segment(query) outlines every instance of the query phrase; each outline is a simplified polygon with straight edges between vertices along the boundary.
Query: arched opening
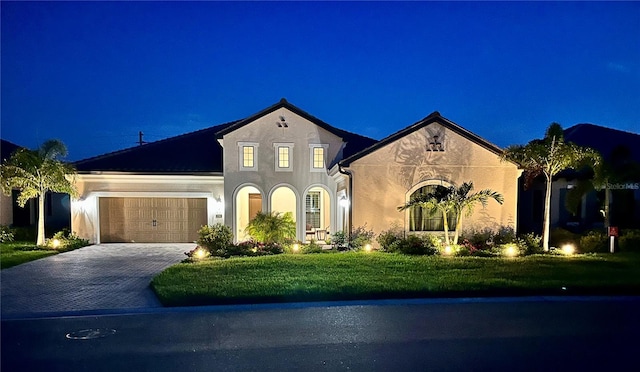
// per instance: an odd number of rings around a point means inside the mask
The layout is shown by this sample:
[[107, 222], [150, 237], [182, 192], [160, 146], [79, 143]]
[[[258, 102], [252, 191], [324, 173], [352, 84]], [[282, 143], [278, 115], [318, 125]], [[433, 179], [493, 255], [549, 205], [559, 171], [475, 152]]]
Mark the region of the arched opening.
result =
[[[408, 216], [408, 230], [415, 232], [433, 232], [444, 231], [444, 220], [442, 212], [439, 210], [434, 211], [433, 213], [429, 210], [420, 206], [416, 206], [407, 210]], [[410, 194], [409, 201], [413, 200], [420, 196], [434, 192], [439, 187], [446, 187], [449, 185], [435, 184], [427, 184], [418, 188]], [[456, 213], [450, 212], [447, 216], [448, 230], [451, 231], [455, 229], [456, 225]]]
[[235, 214], [236, 221], [235, 225], [236, 229], [235, 234], [237, 241], [247, 240], [249, 238], [245, 233], [245, 229], [250, 220], [259, 212], [262, 211], [262, 194], [255, 186], [245, 186], [238, 190], [236, 195], [235, 206], [236, 209]]
[[286, 186], [280, 186], [273, 191], [271, 195], [271, 211], [281, 213], [291, 213], [294, 221], [298, 220], [296, 214], [297, 216], [296, 210], [297, 208], [296, 195], [292, 189]]
[[305, 202], [304, 206], [305, 210], [305, 240], [308, 241], [314, 240], [319, 241], [325, 241], [328, 232], [332, 232], [331, 221], [331, 199], [330, 194], [322, 187], [317, 186], [309, 188], [305, 196]]

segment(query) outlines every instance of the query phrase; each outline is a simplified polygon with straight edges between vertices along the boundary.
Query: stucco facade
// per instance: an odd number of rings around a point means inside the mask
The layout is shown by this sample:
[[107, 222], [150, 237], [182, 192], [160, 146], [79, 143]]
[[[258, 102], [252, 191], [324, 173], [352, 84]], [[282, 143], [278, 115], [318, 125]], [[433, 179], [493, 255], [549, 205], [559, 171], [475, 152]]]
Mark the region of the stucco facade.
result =
[[[484, 209], [479, 205], [471, 216], [463, 220], [463, 228], [483, 229], [485, 228], [496, 229], [504, 225], [516, 229], [517, 199], [517, 180], [521, 172], [515, 164], [501, 160], [498, 154], [468, 139], [436, 122], [434, 122], [385, 145], [377, 150], [354, 161], [347, 167], [353, 176], [352, 210], [354, 226], [368, 226], [377, 234], [393, 225], [399, 226], [408, 232], [408, 211], [398, 211], [397, 207], [406, 203], [413, 192], [425, 185], [459, 186], [464, 182], [473, 182], [474, 190], [490, 189], [496, 191], [504, 196], [504, 204], [490, 202]], [[433, 141], [434, 135], [438, 135], [441, 151], [425, 151]]]
[[[420, 121], [379, 141], [334, 128], [283, 100], [248, 118], [77, 163], [80, 173], [77, 178], [79, 199], [71, 202], [72, 231], [94, 242], [101, 242], [101, 217], [125, 224], [138, 224], [142, 229], [164, 223], [178, 226], [180, 221], [167, 222], [156, 216], [158, 207], [147, 205], [150, 198], [172, 198], [182, 203], [206, 200], [206, 218], [202, 219], [202, 206], [196, 212], [201, 214], [194, 221], [211, 224], [224, 223], [232, 229], [236, 242], [250, 238], [245, 231], [246, 225], [258, 211], [291, 213], [296, 223], [296, 236], [299, 241], [323, 240], [326, 232], [333, 233], [365, 225], [377, 234], [395, 225], [408, 231], [407, 212], [398, 212], [397, 207], [404, 204], [414, 191], [425, 185], [459, 185], [464, 182], [474, 182], [475, 190], [490, 189], [504, 195], [504, 205], [490, 202], [486, 209], [477, 206], [475, 213], [463, 222], [467, 228], [496, 228], [503, 226], [516, 227], [517, 182], [520, 172], [514, 164], [500, 160], [501, 149], [435, 113]], [[146, 202], [139, 212], [135, 206], [118, 214], [102, 212], [113, 207], [100, 202], [117, 198]], [[164, 213], [169, 217], [192, 212], [186, 207], [176, 212]]]

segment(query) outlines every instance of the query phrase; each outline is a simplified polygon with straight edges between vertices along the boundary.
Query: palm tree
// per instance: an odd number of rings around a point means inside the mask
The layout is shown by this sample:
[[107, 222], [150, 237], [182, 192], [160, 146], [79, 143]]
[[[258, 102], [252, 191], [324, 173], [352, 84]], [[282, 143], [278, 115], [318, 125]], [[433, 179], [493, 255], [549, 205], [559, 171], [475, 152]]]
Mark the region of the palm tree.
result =
[[490, 198], [501, 204], [505, 201], [502, 195], [490, 189], [485, 189], [475, 193], [469, 194], [473, 189], [473, 182], [466, 182], [457, 188], [452, 186], [450, 189], [451, 193], [450, 199], [454, 206], [454, 210], [457, 214], [455, 233], [453, 244], [458, 244], [459, 233], [461, 230], [463, 215], [467, 217], [472, 216], [475, 205], [480, 202], [484, 209], [485, 208]]
[[423, 208], [431, 214], [442, 213], [446, 245], [450, 245], [449, 233], [448, 214], [455, 211], [455, 205], [451, 198], [451, 188], [437, 185], [434, 190], [428, 193], [418, 195], [403, 205], [398, 207], [399, 212], [411, 208], [419, 207]]
[[2, 183], [2, 191], [7, 195], [11, 195], [12, 189], [20, 190], [17, 200], [19, 206], [24, 207], [27, 201], [33, 198], [38, 198], [38, 216], [37, 239], [36, 244], [40, 246], [45, 244], [44, 231], [44, 200], [47, 192], [54, 192], [67, 193], [74, 197], [78, 194], [72, 178], [66, 178], [75, 176], [75, 168], [71, 165], [60, 160], [59, 157], [64, 157], [67, 153], [66, 147], [60, 140], [47, 140], [37, 150], [19, 149], [4, 163], [0, 167], [0, 175]]
[[600, 156], [595, 150], [564, 141], [563, 128], [557, 123], [552, 123], [548, 128], [543, 139], [532, 140], [526, 145], [514, 145], [507, 148], [503, 154], [503, 158], [518, 163], [525, 172], [525, 189], [540, 175], [544, 176], [546, 185], [543, 224], [543, 247], [545, 251], [549, 250], [550, 211], [551, 205], [551, 194], [553, 177], [563, 170], [581, 168], [588, 160], [593, 167], [600, 163]]
[[290, 211], [283, 214], [278, 212], [258, 212], [254, 218], [250, 221], [245, 230], [254, 240], [263, 243], [270, 243], [285, 244], [295, 239], [296, 232], [296, 226]]

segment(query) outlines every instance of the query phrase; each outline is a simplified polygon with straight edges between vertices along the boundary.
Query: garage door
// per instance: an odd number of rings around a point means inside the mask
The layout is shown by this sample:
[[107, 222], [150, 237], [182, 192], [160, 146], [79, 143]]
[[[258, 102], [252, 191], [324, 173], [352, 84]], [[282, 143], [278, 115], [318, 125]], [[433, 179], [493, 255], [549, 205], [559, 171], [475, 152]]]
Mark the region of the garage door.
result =
[[192, 242], [197, 240], [198, 236], [197, 232], [201, 226], [207, 224], [207, 200], [203, 198], [118, 198], [104, 197], [99, 200], [100, 214], [100, 230], [101, 242]]

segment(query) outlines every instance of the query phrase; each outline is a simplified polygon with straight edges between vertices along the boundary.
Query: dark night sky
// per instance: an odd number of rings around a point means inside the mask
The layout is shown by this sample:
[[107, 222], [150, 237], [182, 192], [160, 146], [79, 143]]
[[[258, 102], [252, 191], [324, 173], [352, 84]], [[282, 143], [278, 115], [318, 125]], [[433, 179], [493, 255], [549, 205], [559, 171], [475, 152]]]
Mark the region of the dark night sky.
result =
[[59, 138], [68, 145], [72, 161], [136, 145], [138, 130], [151, 141], [246, 117], [286, 97], [290, 102], [334, 126], [379, 139], [413, 123], [435, 111], [502, 147], [542, 136], [547, 125], [555, 120], [565, 127], [585, 122], [636, 132], [640, 129], [640, 2], [603, 3], [589, 2], [507, 2], [501, 3], [423, 2], [391, 3], [261, 2], [239, 3], [217, 2], [175, 3], [171, 2], [1, 2], [1, 137], [32, 149], [48, 138]]

